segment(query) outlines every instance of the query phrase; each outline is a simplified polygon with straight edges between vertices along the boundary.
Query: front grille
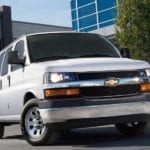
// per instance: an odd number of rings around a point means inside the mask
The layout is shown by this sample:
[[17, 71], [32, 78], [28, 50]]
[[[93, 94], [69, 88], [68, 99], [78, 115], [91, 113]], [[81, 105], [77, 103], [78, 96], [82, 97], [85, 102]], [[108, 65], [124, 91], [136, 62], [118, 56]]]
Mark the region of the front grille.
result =
[[[81, 88], [81, 95], [85, 97], [114, 97], [123, 96], [132, 95], [136, 94], [140, 92], [140, 86], [137, 84], [135, 84], [130, 85], [120, 85], [112, 87], [105, 86], [99, 87], [85, 87]], [[116, 72], [96, 72], [82, 73], [78, 73], [78, 80], [82, 81], [85, 80], [92, 80], [101, 79], [105, 80], [112, 77], [115, 78], [130, 78], [139, 77], [139, 72], [137, 71], [120, 71]]]
[[140, 88], [140, 86], [138, 85], [119, 85], [121, 86], [113, 87], [87, 87], [81, 88], [81, 95], [85, 97], [113, 97], [124, 96], [136, 94], [139, 92]]

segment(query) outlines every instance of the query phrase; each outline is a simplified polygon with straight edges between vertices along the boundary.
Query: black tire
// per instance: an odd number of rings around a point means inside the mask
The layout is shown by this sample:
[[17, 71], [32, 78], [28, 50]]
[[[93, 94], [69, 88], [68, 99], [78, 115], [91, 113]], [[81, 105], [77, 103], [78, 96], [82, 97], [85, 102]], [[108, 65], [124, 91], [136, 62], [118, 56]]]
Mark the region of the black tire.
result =
[[0, 139], [2, 139], [4, 135], [4, 126], [2, 125], [0, 125]]
[[33, 145], [34, 146], [43, 145], [47, 143], [50, 144], [54, 144], [57, 139], [58, 139], [58, 135], [59, 135], [57, 131], [44, 125], [44, 129], [45, 128], [43, 133], [39, 136], [41, 137], [34, 138], [31, 136], [30, 135], [28, 131], [27, 131], [28, 129], [26, 128], [25, 121], [26, 114], [27, 114], [29, 110], [35, 107], [39, 108], [38, 107], [38, 103], [37, 101], [39, 100], [35, 99], [33, 99], [29, 100], [25, 105], [21, 116], [21, 130], [23, 135], [29, 144]]
[[131, 136], [135, 135], [139, 135], [144, 134], [145, 131], [148, 123], [146, 122], [132, 122], [134, 123], [119, 124], [117, 124], [115, 125], [119, 132], [120, 131], [122, 134], [127, 135], [133, 135]]

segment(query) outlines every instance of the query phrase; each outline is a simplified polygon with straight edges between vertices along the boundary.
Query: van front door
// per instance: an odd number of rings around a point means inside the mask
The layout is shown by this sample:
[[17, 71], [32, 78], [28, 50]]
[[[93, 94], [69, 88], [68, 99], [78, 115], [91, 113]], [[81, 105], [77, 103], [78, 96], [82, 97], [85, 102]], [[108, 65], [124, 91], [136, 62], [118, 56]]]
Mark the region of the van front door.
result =
[[[10, 87], [9, 96], [9, 106], [10, 104], [9, 114], [12, 114], [18, 117], [20, 117], [22, 111], [23, 105], [23, 87], [24, 71], [24, 66], [16, 64], [17, 65], [11, 65], [11, 67], [9, 77], [9, 83], [10, 81], [9, 89]], [[19, 58], [22, 59], [24, 58], [24, 41], [22, 40], [17, 42], [14, 50], [18, 52]]]

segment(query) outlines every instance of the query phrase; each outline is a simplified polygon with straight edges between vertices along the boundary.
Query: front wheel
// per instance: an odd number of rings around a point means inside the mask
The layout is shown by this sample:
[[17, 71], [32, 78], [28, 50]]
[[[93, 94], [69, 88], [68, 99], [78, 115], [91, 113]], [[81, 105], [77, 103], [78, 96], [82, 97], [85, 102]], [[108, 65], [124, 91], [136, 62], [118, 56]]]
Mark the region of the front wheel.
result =
[[118, 130], [123, 134], [128, 135], [136, 135], [143, 134], [144, 133], [148, 123], [146, 122], [134, 122], [130, 123], [122, 124], [117, 124], [115, 125]]
[[23, 112], [21, 118], [21, 128], [23, 135], [28, 142], [29, 143], [32, 145], [42, 145], [48, 142], [50, 143], [48, 144], [53, 144], [56, 140], [58, 137], [58, 133], [54, 130], [51, 129], [44, 125], [41, 117], [40, 114], [38, 107], [37, 99], [30, 99], [24, 107]]

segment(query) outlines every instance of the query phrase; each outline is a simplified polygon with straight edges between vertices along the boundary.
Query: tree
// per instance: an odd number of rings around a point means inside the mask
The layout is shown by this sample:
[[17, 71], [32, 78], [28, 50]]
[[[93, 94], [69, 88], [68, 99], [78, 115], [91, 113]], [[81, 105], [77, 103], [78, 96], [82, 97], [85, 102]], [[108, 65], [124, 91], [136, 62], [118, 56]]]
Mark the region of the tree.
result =
[[116, 38], [117, 42], [121, 47], [125, 47], [129, 49], [130, 49], [132, 57], [138, 59], [143, 59], [150, 60], [150, 0], [118, 0], [118, 11], [116, 27]]

